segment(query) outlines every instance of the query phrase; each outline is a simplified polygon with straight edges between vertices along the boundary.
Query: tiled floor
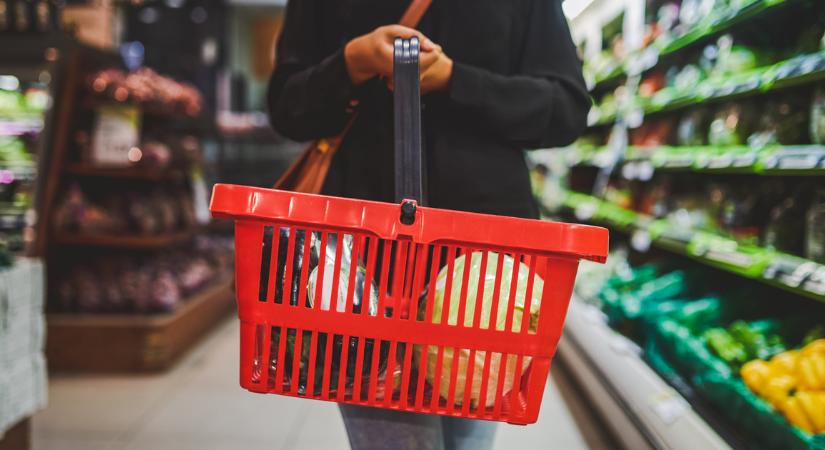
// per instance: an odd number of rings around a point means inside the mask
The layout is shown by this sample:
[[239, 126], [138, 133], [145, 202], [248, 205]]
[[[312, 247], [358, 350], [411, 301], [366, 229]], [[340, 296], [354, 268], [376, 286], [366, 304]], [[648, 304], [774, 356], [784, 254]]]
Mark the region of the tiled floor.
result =
[[[244, 449], [325, 450], [348, 449], [345, 431], [336, 406], [330, 403], [299, 400], [285, 397], [254, 395], [243, 390], [237, 384], [238, 325], [236, 320], [228, 320], [191, 353], [173, 370], [163, 375], [143, 376], [72, 377], [58, 376], [51, 378], [49, 407], [36, 416], [34, 422], [34, 450], [71, 450], [128, 449], [175, 450]], [[497, 431], [495, 449], [555, 449], [574, 450], [588, 448], [555, 387], [552, 383], [547, 390], [539, 423], [528, 427], [501, 425]]]

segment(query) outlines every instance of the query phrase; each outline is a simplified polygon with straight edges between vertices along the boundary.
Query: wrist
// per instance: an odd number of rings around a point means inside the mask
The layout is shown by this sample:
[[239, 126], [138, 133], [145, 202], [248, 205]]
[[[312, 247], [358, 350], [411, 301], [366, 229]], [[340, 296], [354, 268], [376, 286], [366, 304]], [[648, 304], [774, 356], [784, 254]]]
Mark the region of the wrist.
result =
[[454, 64], [453, 60], [445, 55], [445, 66], [444, 70], [442, 74], [441, 80], [439, 80], [439, 90], [445, 91], [449, 89], [452, 79], [453, 70]]
[[344, 57], [348, 75], [354, 85], [360, 85], [364, 83], [372, 77], [369, 71], [364, 68], [363, 59], [361, 55], [359, 37], [348, 42], [344, 48]]

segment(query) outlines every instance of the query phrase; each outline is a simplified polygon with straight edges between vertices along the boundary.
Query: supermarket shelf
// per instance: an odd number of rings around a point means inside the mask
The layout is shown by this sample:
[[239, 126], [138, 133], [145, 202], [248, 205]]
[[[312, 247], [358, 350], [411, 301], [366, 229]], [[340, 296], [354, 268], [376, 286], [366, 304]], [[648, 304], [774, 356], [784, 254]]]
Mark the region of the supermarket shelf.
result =
[[[810, 54], [801, 55], [773, 65], [759, 68], [730, 77], [704, 80], [694, 88], [684, 91], [679, 91], [674, 88], [665, 88], [659, 91], [650, 99], [637, 98], [635, 112], [650, 115], [679, 110], [690, 107], [737, 98], [762, 94], [805, 84], [813, 83], [825, 79], [825, 50]], [[610, 125], [630, 113], [626, 112], [600, 117], [589, 124], [592, 127]]]
[[641, 359], [639, 346], [609, 328], [599, 310], [574, 298], [570, 306], [558, 352], [561, 362], [572, 371], [574, 376], [624, 448], [641, 449], [649, 448], [679, 450], [684, 449], [727, 449], [731, 447], [691, 406], [686, 399], [670, 386]]
[[163, 118], [177, 119], [189, 121], [197, 121], [201, 117], [191, 115], [174, 105], [149, 102], [138, 102], [129, 100], [121, 101], [92, 94], [81, 104], [88, 109], [95, 109], [99, 107], [112, 106], [124, 106], [137, 108], [145, 115], [153, 116]]
[[596, 92], [615, 85], [620, 81], [627, 76], [625, 71], [624, 64], [620, 64], [608, 73], [595, 79], [591, 92]]
[[645, 250], [651, 245], [684, 255], [710, 266], [738, 275], [763, 282], [811, 299], [825, 302], [825, 266], [805, 259], [756, 246], [741, 244], [731, 239], [705, 232], [676, 227], [664, 220], [658, 220], [620, 207], [588, 195], [568, 192], [563, 203], [564, 207], [572, 211], [580, 221], [601, 223], [632, 235], [631, 243], [638, 250]]
[[755, 69], [735, 76], [718, 79], [709, 79], [701, 82], [694, 88], [686, 91], [680, 92], [672, 88], [666, 88], [656, 93], [644, 107], [645, 114], [651, 114], [675, 110], [695, 105], [725, 100], [732, 98], [769, 92], [825, 79], [825, 51], [820, 51], [815, 53], [798, 56], [774, 65]]
[[659, 55], [664, 56], [669, 55], [703, 42], [713, 37], [726, 33], [733, 27], [743, 22], [759, 17], [764, 17], [781, 7], [798, 2], [795, 0], [760, 0], [744, 6], [737, 10], [730, 11], [713, 22], [700, 24], [674, 39], [660, 50]]
[[29, 117], [9, 117], [0, 112], [0, 137], [17, 137], [29, 134], [39, 134], [44, 129], [44, 121], [43, 116], [45, 113], [38, 115], [33, 114]]
[[[678, 146], [630, 147], [626, 149], [622, 158], [624, 163], [637, 165], [636, 170], [628, 171], [626, 177], [633, 178], [640, 174], [651, 174], [655, 171], [686, 171], [716, 173], [744, 173], [760, 175], [825, 175], [825, 146], [813, 145], [784, 146], [776, 145], [757, 148], [742, 146], [718, 147], [714, 146]], [[567, 158], [569, 166], [590, 166], [604, 168], [610, 165], [613, 158], [607, 147], [587, 148], [570, 148]]]
[[162, 370], [171, 366], [205, 333], [217, 322], [227, 316], [234, 302], [233, 278], [225, 278], [187, 301], [178, 310], [169, 314], [152, 316], [128, 314], [111, 315], [83, 314], [47, 314], [47, 359], [50, 370], [93, 372], [125, 372]]
[[601, 78], [597, 77], [595, 85], [592, 91], [597, 91], [613, 84], [630, 73], [638, 73], [652, 69], [663, 59], [684, 50], [705, 42], [714, 37], [724, 34], [741, 23], [773, 13], [781, 7], [800, 2], [797, 0], [758, 0], [736, 10], [732, 10], [718, 17], [716, 21], [702, 23], [688, 30], [665, 44], [659, 44], [659, 48], [654, 44], [631, 55], [615, 69]]
[[190, 229], [185, 231], [168, 233], [156, 235], [89, 235], [60, 232], [56, 233], [53, 237], [53, 243], [64, 245], [97, 247], [120, 248], [154, 250], [189, 242], [194, 237], [196, 233]]
[[170, 180], [176, 180], [184, 178], [185, 174], [182, 170], [170, 169], [155, 169], [144, 167], [111, 168], [96, 166], [91, 164], [81, 163], [71, 163], [66, 165], [65, 171], [70, 174], [83, 177], [118, 178], [153, 181]]

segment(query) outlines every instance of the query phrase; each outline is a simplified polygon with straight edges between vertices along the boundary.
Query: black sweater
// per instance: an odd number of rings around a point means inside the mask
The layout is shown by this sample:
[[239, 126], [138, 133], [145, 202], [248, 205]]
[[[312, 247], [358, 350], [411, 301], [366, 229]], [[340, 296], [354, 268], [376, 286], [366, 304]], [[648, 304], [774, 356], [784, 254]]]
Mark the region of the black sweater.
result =
[[[435, 0], [418, 28], [454, 59], [454, 69], [449, 91], [428, 94], [422, 98], [427, 204], [433, 207], [534, 218], [538, 215], [531, 193], [523, 149], [568, 145], [584, 130], [590, 104], [580, 65], [559, 0]], [[269, 86], [270, 115], [273, 127], [288, 138], [303, 141], [339, 134], [351, 115], [350, 101], [359, 100], [357, 121], [334, 159], [323, 190], [325, 194], [393, 202], [393, 150], [392, 95], [380, 80], [374, 79], [359, 87], [352, 86], [346, 71], [342, 48], [349, 40], [382, 25], [396, 23], [409, 2], [405, 0], [289, 0], [283, 32], [277, 46], [277, 64]]]

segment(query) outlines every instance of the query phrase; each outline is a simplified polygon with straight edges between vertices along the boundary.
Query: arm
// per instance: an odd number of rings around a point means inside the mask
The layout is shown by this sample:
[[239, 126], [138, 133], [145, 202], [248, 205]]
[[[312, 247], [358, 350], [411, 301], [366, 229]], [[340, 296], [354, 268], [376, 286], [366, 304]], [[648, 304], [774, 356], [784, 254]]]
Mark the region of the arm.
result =
[[308, 140], [338, 135], [349, 121], [353, 113], [351, 106], [357, 97], [357, 87], [378, 76], [392, 78], [393, 56], [393, 42], [396, 37], [418, 37], [421, 43], [421, 66], [424, 71], [439, 58], [442, 50], [418, 31], [398, 25], [391, 25], [380, 27], [369, 33], [351, 40], [343, 49], [333, 50], [325, 48], [320, 38], [326, 30], [319, 30], [325, 22], [319, 17], [329, 5], [323, 5], [324, 0], [289, 0], [284, 27], [278, 45], [276, 68], [270, 80], [268, 96], [271, 123], [276, 130], [294, 140]]
[[567, 145], [575, 140], [586, 127], [586, 119], [591, 103], [582, 74], [581, 65], [561, 8], [561, 0], [534, 0], [530, 16], [518, 74], [511, 76], [496, 74], [486, 70], [455, 62], [453, 68], [448, 94], [450, 99], [465, 114], [483, 123], [484, 127], [507, 141], [524, 148], [535, 148]]
[[323, 6], [320, 0], [289, 0], [283, 30], [278, 42], [276, 68], [269, 82], [268, 99], [270, 118], [273, 127], [283, 135], [294, 140], [303, 141], [336, 135], [344, 128], [351, 114], [349, 104], [355, 94], [355, 87], [348, 75], [343, 49], [330, 54], [324, 54], [324, 45], [319, 41], [324, 31], [317, 29]]

